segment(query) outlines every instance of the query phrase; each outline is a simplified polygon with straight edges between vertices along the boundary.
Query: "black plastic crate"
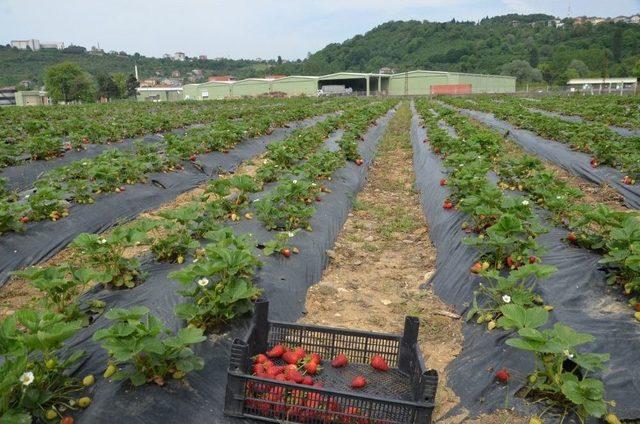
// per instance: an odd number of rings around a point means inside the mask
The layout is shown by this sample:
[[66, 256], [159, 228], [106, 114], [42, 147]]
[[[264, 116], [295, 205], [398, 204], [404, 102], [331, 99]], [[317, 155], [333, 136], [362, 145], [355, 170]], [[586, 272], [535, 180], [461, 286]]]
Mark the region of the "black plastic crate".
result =
[[[321, 424], [341, 423], [348, 424], [426, 424], [431, 422], [438, 380], [436, 370], [426, 370], [417, 342], [419, 320], [414, 317], [406, 317], [403, 336], [317, 326], [268, 321], [268, 301], [260, 300], [256, 303], [253, 322], [245, 340], [237, 339], [232, 344], [224, 411], [226, 415], [251, 418], [264, 421]], [[251, 375], [252, 357], [265, 352], [277, 344], [293, 347], [301, 346], [309, 353], [319, 353], [323, 359], [323, 369], [314, 379], [324, 384], [322, 388], [272, 380]], [[377, 371], [370, 366], [370, 359], [374, 355], [383, 355], [391, 369], [387, 372]], [[342, 368], [333, 368], [329, 363], [338, 353], [344, 353], [349, 359], [349, 366]], [[366, 388], [356, 390], [350, 387], [351, 379], [357, 375], [364, 375], [367, 381]]]

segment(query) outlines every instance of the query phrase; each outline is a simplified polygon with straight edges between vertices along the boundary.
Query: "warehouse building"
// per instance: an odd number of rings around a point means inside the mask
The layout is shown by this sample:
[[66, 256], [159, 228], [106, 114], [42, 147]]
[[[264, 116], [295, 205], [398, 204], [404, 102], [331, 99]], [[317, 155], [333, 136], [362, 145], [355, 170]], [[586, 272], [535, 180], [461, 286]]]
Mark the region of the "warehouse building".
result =
[[236, 81], [212, 81], [200, 84], [188, 84], [183, 87], [184, 99], [200, 100], [249, 97], [277, 94], [291, 96], [305, 95], [309, 96], [337, 92], [341, 89], [346, 92], [364, 96], [379, 95], [401, 96], [409, 95], [458, 94], [487, 93], [513, 93], [516, 88], [516, 78], [508, 76], [435, 71], [416, 70], [397, 74], [343, 72], [322, 76], [290, 76], [276, 79], [270, 78], [252, 78]]

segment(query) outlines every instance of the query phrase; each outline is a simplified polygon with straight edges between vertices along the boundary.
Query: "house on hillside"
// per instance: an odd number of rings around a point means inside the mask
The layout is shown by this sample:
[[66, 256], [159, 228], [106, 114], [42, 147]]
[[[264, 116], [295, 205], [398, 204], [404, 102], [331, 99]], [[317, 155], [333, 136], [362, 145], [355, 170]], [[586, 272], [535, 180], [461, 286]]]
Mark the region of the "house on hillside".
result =
[[204, 60], [206, 61], [207, 59], [207, 55], [199, 55], [199, 60]]
[[236, 77], [227, 75], [228, 76], [209, 76], [207, 80], [209, 82], [227, 82], [236, 81], [237, 79]]
[[629, 19], [629, 23], [636, 24], [640, 24], [640, 14], [634, 14], [636, 15], [632, 15]]
[[171, 77], [174, 78], [180, 78], [181, 76], [181, 74], [179, 70], [175, 70], [171, 72]]
[[173, 60], [180, 61], [184, 61], [186, 60], [186, 56], [185, 53], [181, 52], [177, 52], [172, 56]]

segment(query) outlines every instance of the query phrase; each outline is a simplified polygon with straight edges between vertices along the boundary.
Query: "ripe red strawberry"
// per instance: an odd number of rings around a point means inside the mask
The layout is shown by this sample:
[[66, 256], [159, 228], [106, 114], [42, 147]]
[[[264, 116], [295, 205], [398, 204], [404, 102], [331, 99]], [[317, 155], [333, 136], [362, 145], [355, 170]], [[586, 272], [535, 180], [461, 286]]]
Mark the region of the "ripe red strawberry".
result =
[[506, 263], [508, 267], [512, 267], [514, 264], [514, 262], [512, 258], [510, 257], [512, 256], [508, 256], [506, 259]]
[[591, 166], [595, 168], [596, 167], [598, 166], [598, 163], [596, 159], [594, 158], [593, 157], [590, 161]]
[[315, 362], [318, 364], [322, 364], [322, 359], [320, 355], [316, 353], [312, 353], [310, 356], [310, 360]]
[[365, 377], [360, 375], [361, 376], [357, 376], [352, 379], [351, 386], [353, 388], [357, 388], [357, 389], [365, 387], [366, 383], [366, 381]]
[[495, 375], [495, 378], [501, 382], [505, 383], [509, 380], [510, 376], [510, 375], [507, 369], [500, 369], [502, 370], [498, 370]]
[[303, 366], [307, 374], [314, 375], [318, 373], [319, 367], [317, 363], [315, 361], [311, 360], [311, 361], [305, 363]]
[[308, 375], [304, 376], [302, 381], [301, 384], [306, 385], [312, 386], [314, 385], [314, 381], [312, 377]]
[[640, 302], [639, 302], [634, 305], [634, 309], [639, 312], [640, 312]]
[[259, 363], [263, 364], [268, 361], [268, 359], [266, 355], [262, 354], [258, 354], [252, 359], [254, 359], [254, 363]]
[[569, 232], [567, 236], [567, 240], [572, 243], [575, 243], [577, 239], [575, 233], [571, 232]]
[[282, 356], [286, 350], [284, 346], [277, 344], [279, 345], [275, 345], [272, 349], [267, 352], [267, 356], [271, 358], [278, 358]]
[[194, 161], [196, 160], [196, 156], [197, 155], [194, 154], [190, 155], [189, 160], [193, 162]]
[[441, 148], [435, 147], [433, 150], [435, 154], [440, 154], [441, 150], [439, 149]]
[[302, 359], [306, 356], [306, 354], [305, 350], [301, 347], [296, 347], [293, 351], [296, 356], [301, 360]]
[[282, 359], [288, 364], [295, 364], [298, 362], [299, 358], [293, 351], [287, 351], [282, 355]]
[[264, 368], [262, 364], [254, 364], [253, 367], [253, 372], [254, 376], [256, 374], [263, 373], [265, 372]]
[[289, 258], [291, 255], [291, 250], [287, 248], [283, 248], [280, 253], [287, 258]]
[[475, 274], [479, 274], [482, 270], [483, 268], [481, 263], [479, 262], [475, 262], [470, 269], [470, 272]]
[[275, 380], [278, 381], [287, 381], [287, 380], [286, 376], [282, 373], [275, 375]]
[[303, 376], [299, 371], [295, 370], [289, 370], [285, 375], [289, 381], [292, 381], [299, 384], [303, 381], [304, 377]]
[[26, 216], [23, 216], [18, 220], [23, 223], [28, 223], [30, 219]]
[[453, 205], [451, 201], [449, 200], [445, 200], [443, 204], [443, 208], [448, 210], [453, 208]]
[[445, 186], [447, 184], [447, 180], [443, 178], [444, 179], [440, 179], [440, 183], [439, 181], [440, 186]]
[[529, 258], [529, 262], [530, 264], [534, 264], [537, 263], [539, 259], [535, 256], [530, 256]]
[[270, 378], [274, 378], [278, 375], [282, 373], [282, 369], [279, 367], [273, 366], [271, 367], [266, 369], [266, 373]]
[[89, 142], [88, 138], [87, 137], [83, 137], [82, 140], [82, 141], [84, 144], [88, 144]]
[[331, 362], [331, 366], [335, 368], [345, 367], [348, 363], [348, 358], [343, 354], [341, 353], [335, 357]]
[[625, 176], [622, 181], [624, 184], [631, 185], [635, 183], [635, 181], [629, 176]]
[[355, 164], [359, 166], [361, 166], [364, 162], [362, 158], [359, 158], [355, 160]]
[[388, 371], [389, 367], [385, 359], [380, 355], [374, 355], [371, 359], [370, 363], [373, 368], [380, 371]]

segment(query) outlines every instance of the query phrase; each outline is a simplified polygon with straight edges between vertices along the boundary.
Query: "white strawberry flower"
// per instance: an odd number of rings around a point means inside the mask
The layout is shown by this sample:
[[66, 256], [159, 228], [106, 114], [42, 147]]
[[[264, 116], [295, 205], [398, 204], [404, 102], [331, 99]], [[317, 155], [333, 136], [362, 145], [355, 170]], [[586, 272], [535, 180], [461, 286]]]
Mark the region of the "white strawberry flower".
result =
[[34, 376], [33, 372], [29, 371], [24, 373], [19, 377], [19, 381], [25, 386], [27, 386], [34, 382]]
[[108, 241], [104, 238], [103, 238], [98, 241], [100, 245], [101, 244], [106, 244], [107, 242]]
[[502, 301], [505, 303], [509, 303], [511, 302], [511, 298], [510, 296], [505, 294], [505, 295], [502, 296]]
[[523, 206], [528, 206], [530, 202], [527, 200], [523, 200], [522, 203]]
[[202, 278], [197, 281], [197, 284], [202, 287], [205, 287], [209, 284], [209, 280], [206, 278]]
[[293, 179], [295, 180], [292, 180], [293, 185], [294, 184], [297, 184], [297, 180]]
[[294, 237], [295, 234], [292, 232], [288, 232], [288, 237]]

